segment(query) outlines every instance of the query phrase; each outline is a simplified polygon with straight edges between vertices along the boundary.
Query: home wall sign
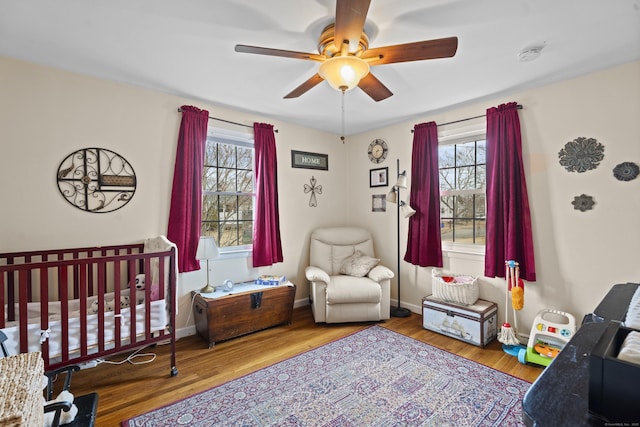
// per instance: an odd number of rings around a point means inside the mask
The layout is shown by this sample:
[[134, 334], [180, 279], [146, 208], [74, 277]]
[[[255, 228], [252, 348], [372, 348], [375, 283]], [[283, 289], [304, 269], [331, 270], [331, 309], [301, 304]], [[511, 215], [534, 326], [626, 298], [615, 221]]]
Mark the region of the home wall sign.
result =
[[291, 162], [293, 168], [301, 168], [323, 170], [328, 170], [328, 154], [322, 154], [307, 152], [291, 150]]
[[137, 183], [135, 173], [131, 165], [124, 157], [110, 150], [99, 148], [84, 148], [69, 154], [60, 164], [57, 174], [57, 183], [60, 192], [67, 202], [77, 208], [88, 212], [103, 213], [114, 211], [126, 205], [132, 198], [135, 192]]

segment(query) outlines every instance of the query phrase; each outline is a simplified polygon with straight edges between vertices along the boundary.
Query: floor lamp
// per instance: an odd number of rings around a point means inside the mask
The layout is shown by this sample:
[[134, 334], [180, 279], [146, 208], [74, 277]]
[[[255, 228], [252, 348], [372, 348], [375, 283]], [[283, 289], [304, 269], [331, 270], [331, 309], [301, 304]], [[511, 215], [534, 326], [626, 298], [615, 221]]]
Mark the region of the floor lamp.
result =
[[400, 213], [402, 209], [403, 218], [409, 218], [416, 212], [410, 206], [400, 199], [400, 188], [407, 189], [407, 182], [406, 171], [400, 172], [399, 159], [397, 159], [397, 180], [391, 191], [388, 194], [386, 198], [388, 202], [396, 204], [397, 209], [397, 307], [392, 307], [390, 311], [391, 316], [396, 317], [406, 317], [410, 316], [410, 310], [400, 306], [400, 286], [401, 282], [400, 265], [401, 261], [400, 256]]
[[202, 236], [199, 241], [196, 255], [196, 259], [201, 260], [206, 260], [207, 280], [207, 284], [199, 291], [202, 293], [213, 293], [216, 289], [210, 284], [209, 277], [209, 260], [217, 258], [219, 255], [219, 250], [214, 238], [212, 237]]

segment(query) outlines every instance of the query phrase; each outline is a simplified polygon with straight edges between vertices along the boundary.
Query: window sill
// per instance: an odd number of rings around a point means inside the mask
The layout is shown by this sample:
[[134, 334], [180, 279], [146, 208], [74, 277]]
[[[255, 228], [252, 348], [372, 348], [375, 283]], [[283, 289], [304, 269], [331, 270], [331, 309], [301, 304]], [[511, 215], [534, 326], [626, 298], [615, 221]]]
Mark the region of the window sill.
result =
[[442, 242], [442, 251], [447, 253], [450, 256], [454, 257], [458, 255], [478, 257], [484, 258], [485, 254], [485, 245], [462, 244], [460, 243]]
[[236, 250], [222, 251], [217, 259], [220, 260], [231, 259], [244, 258], [248, 258], [252, 256], [252, 250], [250, 249], [238, 249], [240, 250]]

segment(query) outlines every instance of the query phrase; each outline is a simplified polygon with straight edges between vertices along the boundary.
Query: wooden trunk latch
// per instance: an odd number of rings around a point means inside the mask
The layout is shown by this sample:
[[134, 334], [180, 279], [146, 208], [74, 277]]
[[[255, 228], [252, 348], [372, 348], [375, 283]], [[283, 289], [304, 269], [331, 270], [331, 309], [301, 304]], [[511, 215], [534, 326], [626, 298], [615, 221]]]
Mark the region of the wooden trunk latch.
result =
[[256, 309], [260, 307], [261, 305], [262, 300], [263, 292], [258, 292], [250, 295], [251, 297], [251, 307], [252, 309]]

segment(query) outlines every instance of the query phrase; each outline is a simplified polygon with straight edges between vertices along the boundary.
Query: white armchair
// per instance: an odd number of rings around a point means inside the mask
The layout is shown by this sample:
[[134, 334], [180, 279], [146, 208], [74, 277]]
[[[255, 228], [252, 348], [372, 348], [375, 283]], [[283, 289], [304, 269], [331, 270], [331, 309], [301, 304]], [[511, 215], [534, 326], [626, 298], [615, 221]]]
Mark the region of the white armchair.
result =
[[310, 244], [310, 266], [305, 269], [305, 274], [310, 283], [310, 298], [315, 322], [337, 323], [367, 321], [378, 321], [390, 318], [390, 279], [394, 277], [394, 273], [386, 267], [379, 265], [374, 253], [372, 236], [368, 230], [356, 227], [331, 227], [317, 229], [312, 232]]

